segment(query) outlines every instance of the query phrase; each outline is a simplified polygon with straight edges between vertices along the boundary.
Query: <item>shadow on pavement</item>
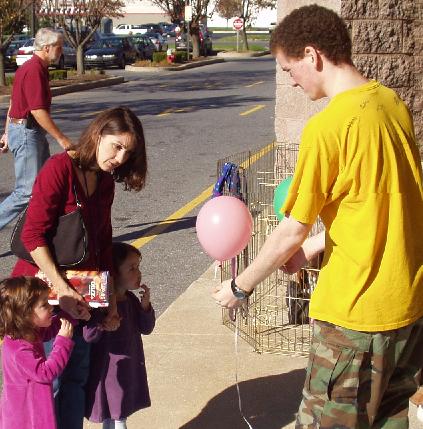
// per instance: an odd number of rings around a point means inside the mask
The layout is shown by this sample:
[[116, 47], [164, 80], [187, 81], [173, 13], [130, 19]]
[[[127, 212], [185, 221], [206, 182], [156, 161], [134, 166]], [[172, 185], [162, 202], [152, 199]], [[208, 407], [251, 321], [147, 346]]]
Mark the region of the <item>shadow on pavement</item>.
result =
[[[153, 223], [149, 223], [147, 228], [138, 229], [129, 233], [118, 235], [112, 238], [117, 241], [124, 241], [135, 240], [142, 237], [148, 237], [153, 235], [157, 235], [174, 232], [184, 229], [190, 229], [195, 227], [196, 221], [196, 216], [189, 217], [174, 219], [169, 219], [166, 221], [160, 221]], [[132, 224], [127, 227], [139, 227], [148, 224]]]
[[[239, 383], [243, 411], [245, 416], [254, 429], [280, 429], [293, 422], [301, 399], [301, 393], [305, 375], [305, 369], [298, 369], [284, 374], [253, 379]], [[244, 429], [248, 428], [239, 411], [236, 384], [220, 393], [209, 401], [197, 417], [180, 427], [180, 429]]]

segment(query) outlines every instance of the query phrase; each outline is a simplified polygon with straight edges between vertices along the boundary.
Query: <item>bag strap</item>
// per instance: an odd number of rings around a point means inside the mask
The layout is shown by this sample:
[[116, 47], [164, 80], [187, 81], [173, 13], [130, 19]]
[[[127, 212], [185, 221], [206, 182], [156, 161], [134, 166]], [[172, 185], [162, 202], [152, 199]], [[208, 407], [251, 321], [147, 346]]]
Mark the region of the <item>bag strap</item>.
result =
[[77, 208], [81, 208], [82, 206], [82, 205], [78, 197], [75, 185], [75, 183], [73, 183], [73, 189], [75, 197]]

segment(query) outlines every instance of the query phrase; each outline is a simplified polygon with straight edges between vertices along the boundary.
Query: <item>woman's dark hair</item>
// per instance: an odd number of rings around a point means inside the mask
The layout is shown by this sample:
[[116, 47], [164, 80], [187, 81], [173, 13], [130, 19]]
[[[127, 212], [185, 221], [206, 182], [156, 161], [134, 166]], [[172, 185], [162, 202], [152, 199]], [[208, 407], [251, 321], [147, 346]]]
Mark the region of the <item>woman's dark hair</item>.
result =
[[277, 51], [282, 50], [286, 56], [297, 59], [304, 58], [304, 50], [306, 46], [311, 46], [320, 51], [332, 62], [336, 64], [344, 63], [348, 64], [352, 64], [351, 54], [352, 50], [351, 39], [345, 23], [335, 12], [324, 7], [313, 4], [314, 5], [305, 6], [294, 10], [281, 21], [272, 33], [270, 44], [270, 49], [274, 55]]
[[147, 171], [147, 163], [145, 141], [142, 124], [138, 118], [129, 108], [123, 107], [118, 107], [103, 111], [95, 118], [83, 132], [75, 149], [75, 159], [79, 164], [82, 169], [92, 169], [96, 164], [96, 157], [99, 140], [102, 136], [111, 135], [117, 135], [128, 133], [131, 137], [131, 142], [134, 149], [127, 161], [114, 170], [113, 175], [116, 182], [124, 182], [125, 186], [125, 190], [133, 190], [138, 191], [144, 188]]
[[0, 282], [0, 339], [7, 335], [14, 339], [24, 339], [31, 342], [35, 341], [38, 337], [38, 331], [32, 321], [33, 312], [35, 306], [42, 295], [50, 290], [47, 284], [43, 281], [35, 277], [31, 277], [19, 276], [5, 279]]
[[141, 257], [141, 253], [138, 249], [131, 245], [126, 243], [120, 242], [112, 242], [112, 249], [113, 265], [115, 273], [119, 273], [119, 270], [122, 264], [131, 253], [135, 254]]

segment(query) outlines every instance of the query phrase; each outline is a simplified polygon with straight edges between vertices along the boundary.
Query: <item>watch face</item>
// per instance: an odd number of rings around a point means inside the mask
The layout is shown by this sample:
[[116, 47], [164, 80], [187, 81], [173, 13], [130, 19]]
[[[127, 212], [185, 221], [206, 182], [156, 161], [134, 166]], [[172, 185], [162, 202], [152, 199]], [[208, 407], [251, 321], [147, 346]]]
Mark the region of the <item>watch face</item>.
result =
[[246, 297], [246, 295], [244, 291], [238, 289], [233, 292], [235, 297], [238, 299], [245, 299]]

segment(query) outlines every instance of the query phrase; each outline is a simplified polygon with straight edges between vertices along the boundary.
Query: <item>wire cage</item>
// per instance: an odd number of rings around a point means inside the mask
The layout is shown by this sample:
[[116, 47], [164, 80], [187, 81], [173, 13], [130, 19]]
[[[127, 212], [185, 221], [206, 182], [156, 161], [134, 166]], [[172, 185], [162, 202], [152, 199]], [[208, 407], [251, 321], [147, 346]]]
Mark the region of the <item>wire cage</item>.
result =
[[[247, 341], [259, 353], [280, 353], [306, 356], [309, 351], [313, 323], [308, 314], [310, 296], [317, 282], [321, 261], [319, 257], [295, 275], [288, 275], [278, 270], [258, 285], [248, 301], [247, 307], [243, 311], [239, 312], [235, 322], [231, 320], [227, 310], [222, 310], [223, 324], [234, 330], [237, 324], [240, 337]], [[290, 143], [275, 143], [255, 152], [242, 152], [218, 161], [217, 170], [218, 176], [225, 162], [231, 162], [239, 166], [242, 197], [251, 212], [253, 220], [253, 232], [251, 240], [245, 250], [236, 258], [235, 271], [241, 271], [254, 259], [267, 237], [279, 223], [273, 208], [273, 197], [276, 186], [284, 179], [293, 174], [298, 155], [298, 145]], [[230, 279], [234, 268], [229, 260], [221, 263], [221, 280]], [[313, 227], [311, 232], [312, 236], [323, 229], [321, 223], [317, 222]]]

